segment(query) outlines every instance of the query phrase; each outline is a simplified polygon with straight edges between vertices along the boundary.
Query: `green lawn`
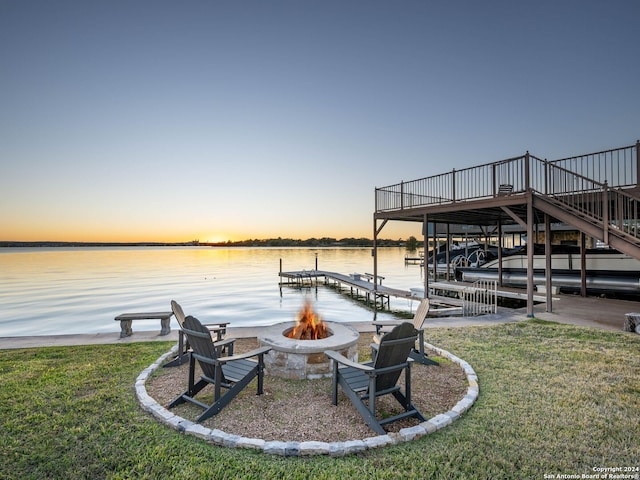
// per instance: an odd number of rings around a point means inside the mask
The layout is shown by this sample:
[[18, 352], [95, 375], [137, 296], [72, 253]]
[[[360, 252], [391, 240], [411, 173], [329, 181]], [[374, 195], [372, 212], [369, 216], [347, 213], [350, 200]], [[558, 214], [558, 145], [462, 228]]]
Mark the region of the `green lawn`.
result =
[[348, 457], [283, 458], [253, 451], [217, 447], [159, 424], [138, 406], [133, 383], [140, 372], [170, 348], [170, 343], [145, 343], [0, 351], [0, 478], [66, 479], [87, 478], [186, 478], [324, 479], [343, 478], [377, 479], [392, 478], [479, 478], [543, 478], [547, 476], [593, 474], [596, 467], [640, 467], [640, 335], [605, 331], [532, 320], [525, 322], [488, 327], [473, 327], [429, 330], [428, 341], [468, 361], [479, 375], [480, 397], [472, 409], [452, 425], [419, 440]]

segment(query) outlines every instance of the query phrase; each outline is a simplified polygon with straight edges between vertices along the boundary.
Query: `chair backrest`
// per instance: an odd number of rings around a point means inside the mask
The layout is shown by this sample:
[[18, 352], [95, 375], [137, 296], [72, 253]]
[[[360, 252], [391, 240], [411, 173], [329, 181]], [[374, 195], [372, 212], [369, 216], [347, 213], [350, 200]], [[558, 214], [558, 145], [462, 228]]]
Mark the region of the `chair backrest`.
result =
[[422, 299], [414, 316], [412, 322], [414, 327], [418, 330], [422, 329], [422, 326], [428, 314], [430, 306], [429, 298]]
[[184, 327], [185, 316], [184, 312], [182, 308], [176, 301], [172, 300], [171, 301], [171, 307], [174, 314], [178, 322], [181, 329]]
[[[216, 360], [219, 356], [207, 327], [202, 325], [198, 319], [192, 316], [187, 316], [184, 322], [183, 331], [186, 336], [195, 356], [199, 361], [200, 366], [206, 377], [215, 378], [215, 366], [199, 360], [198, 356], [208, 359]], [[223, 374], [222, 382], [226, 381]]]
[[[412, 349], [415, 345], [418, 333], [411, 323], [407, 322], [403, 323], [395, 327], [381, 338], [373, 367], [376, 369], [398, 365], [406, 362]], [[389, 373], [378, 376], [376, 388], [382, 390], [395, 386], [401, 373], [401, 370], [396, 370]]]

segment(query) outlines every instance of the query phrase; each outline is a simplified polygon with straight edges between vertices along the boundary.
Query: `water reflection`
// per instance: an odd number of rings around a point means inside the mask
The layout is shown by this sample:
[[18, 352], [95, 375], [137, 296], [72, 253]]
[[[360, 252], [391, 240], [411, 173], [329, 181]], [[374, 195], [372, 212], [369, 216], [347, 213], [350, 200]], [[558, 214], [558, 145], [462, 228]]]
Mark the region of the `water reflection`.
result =
[[[293, 320], [307, 298], [313, 302], [317, 310], [326, 320], [338, 322], [353, 321], [371, 321], [375, 313], [348, 297], [322, 286], [304, 289], [284, 287], [280, 291], [278, 273], [281, 260], [283, 270], [315, 269], [317, 259], [319, 269], [347, 274], [372, 272], [373, 266], [370, 248], [218, 248], [196, 247], [123, 247], [119, 248], [78, 248], [26, 249], [8, 248], [0, 250], [0, 296], [3, 308], [0, 312], [0, 336], [119, 332], [119, 323], [113, 320], [116, 315], [126, 312], [170, 310], [170, 299], [177, 299], [188, 314], [192, 314], [204, 321], [229, 320], [236, 326], [258, 326]], [[379, 251], [378, 272], [385, 277], [384, 284], [396, 288], [407, 289], [421, 285], [421, 268], [404, 264], [405, 249], [399, 248], [384, 248]], [[414, 306], [410, 300], [391, 298], [392, 309], [411, 311]], [[133, 330], [158, 330], [157, 321], [138, 321]], [[390, 314], [378, 313], [379, 319]], [[172, 328], [178, 328], [173, 319]]]

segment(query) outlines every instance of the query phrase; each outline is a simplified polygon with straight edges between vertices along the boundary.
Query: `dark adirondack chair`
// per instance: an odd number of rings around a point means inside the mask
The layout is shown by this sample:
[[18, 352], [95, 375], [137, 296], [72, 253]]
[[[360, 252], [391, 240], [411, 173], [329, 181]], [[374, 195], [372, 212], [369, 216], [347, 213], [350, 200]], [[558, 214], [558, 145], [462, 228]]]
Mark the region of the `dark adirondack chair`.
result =
[[[180, 327], [180, 331], [178, 341], [178, 352], [175, 358], [164, 366], [169, 367], [180, 365], [188, 360], [190, 351], [190, 346], [188, 341], [185, 337], [184, 330], [184, 323], [186, 316], [181, 306], [175, 300], [171, 300], [171, 308]], [[233, 355], [233, 343], [234, 339], [222, 340], [226, 333], [226, 329], [229, 322], [219, 322], [221, 323], [204, 324], [211, 334], [215, 334], [216, 338], [216, 345], [221, 345], [225, 346], [225, 352], [229, 355]]]
[[[424, 349], [424, 323], [427, 317], [430, 307], [429, 298], [422, 299], [414, 315], [412, 322], [418, 333], [418, 348], [411, 349], [410, 357], [414, 360], [426, 365], [440, 365], [436, 361], [429, 358]], [[403, 323], [401, 320], [385, 320], [383, 321], [374, 321], [373, 324], [376, 328], [376, 333], [373, 339], [376, 344], [379, 344], [381, 337], [393, 327]], [[372, 354], [375, 355], [375, 348]]]
[[[338, 405], [338, 383], [362, 416], [370, 428], [379, 434], [386, 434], [383, 425], [405, 418], [415, 417], [422, 421], [426, 420], [421, 413], [411, 402], [411, 366], [412, 360], [408, 358], [409, 354], [415, 343], [418, 333], [411, 323], [405, 322], [393, 329], [382, 337], [378, 347], [375, 361], [362, 364], [353, 362], [335, 351], [325, 351], [326, 355], [333, 360], [332, 401], [334, 405]], [[388, 418], [378, 419], [376, 412], [376, 398], [391, 393], [403, 408], [404, 412]], [[405, 387], [403, 395], [397, 382], [403, 370], [405, 374]]]
[[[257, 394], [261, 395], [263, 391], [264, 363], [264, 354], [269, 351], [270, 347], [262, 347], [243, 354], [231, 356], [222, 356], [222, 346], [217, 345], [213, 342], [208, 328], [200, 323], [195, 317], [187, 316], [184, 322], [183, 331], [192, 349], [189, 368], [188, 390], [179, 396], [169, 404], [169, 409], [187, 401], [198, 405], [206, 411], [197, 418], [198, 423], [220, 412], [243, 389], [257, 376]], [[201, 391], [209, 384], [213, 385], [214, 391], [214, 403], [208, 405], [194, 398]], [[202, 373], [199, 381], [195, 383], [195, 371], [196, 361], [199, 363]]]

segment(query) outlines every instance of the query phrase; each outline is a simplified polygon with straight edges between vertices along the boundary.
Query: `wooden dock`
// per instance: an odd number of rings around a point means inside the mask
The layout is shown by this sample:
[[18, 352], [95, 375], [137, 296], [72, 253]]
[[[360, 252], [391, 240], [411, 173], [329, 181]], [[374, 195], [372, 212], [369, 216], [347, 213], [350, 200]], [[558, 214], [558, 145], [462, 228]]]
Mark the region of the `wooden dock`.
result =
[[[280, 280], [279, 285], [300, 288], [309, 288], [321, 282], [326, 285], [330, 285], [341, 291], [363, 300], [366, 304], [375, 308], [389, 308], [389, 301], [390, 297], [418, 300], [422, 298], [423, 290], [414, 288], [410, 291], [392, 288], [382, 285], [383, 277], [378, 276], [378, 284], [374, 289], [373, 275], [366, 273], [362, 274], [356, 273], [346, 275], [334, 272], [319, 270], [301, 270], [299, 271], [279, 272]], [[429, 297], [434, 305], [439, 307], [431, 311], [429, 316], [451, 315], [460, 314], [462, 308], [459, 294], [464, 291], [468, 292], [474, 289], [473, 284], [461, 282], [429, 282], [430, 293]], [[526, 301], [527, 295], [518, 291], [501, 289], [496, 291], [497, 297]], [[546, 300], [546, 296], [534, 295], [534, 301], [543, 304]]]
[[381, 308], [389, 308], [389, 298], [394, 297], [401, 298], [416, 299], [410, 291], [390, 288], [381, 284], [384, 277], [378, 276], [378, 284], [374, 286], [373, 279], [373, 275], [366, 273], [362, 274], [356, 273], [346, 275], [334, 272], [319, 270], [304, 270], [300, 271], [278, 272], [281, 279], [280, 286], [305, 287], [309, 287], [317, 284], [320, 278], [325, 285], [332, 285], [341, 290], [348, 290], [351, 296], [362, 297], [366, 304], [376, 306], [379, 304]]
[[405, 265], [419, 264], [422, 266], [424, 262], [424, 253], [420, 251], [418, 256], [405, 255], [404, 261]]

